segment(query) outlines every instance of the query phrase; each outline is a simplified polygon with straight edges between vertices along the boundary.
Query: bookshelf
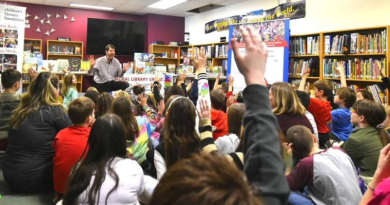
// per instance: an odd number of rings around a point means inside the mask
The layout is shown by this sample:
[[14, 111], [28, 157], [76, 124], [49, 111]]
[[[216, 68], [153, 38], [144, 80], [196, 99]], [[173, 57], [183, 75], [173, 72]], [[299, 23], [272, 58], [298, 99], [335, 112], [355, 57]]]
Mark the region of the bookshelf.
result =
[[78, 58], [83, 59], [83, 42], [69, 41], [48, 40], [47, 43], [47, 60], [65, 59], [74, 58]]
[[153, 63], [166, 65], [170, 64], [173, 64], [178, 65], [179, 54], [179, 46], [161, 45], [156, 44], [152, 44], [150, 45], [149, 46], [149, 53], [150, 53], [154, 54], [155, 58], [155, 62]]
[[42, 41], [41, 39], [37, 39], [25, 38], [24, 41], [24, 50], [22, 50], [26, 52], [37, 53], [42, 53]]
[[[379, 61], [386, 75], [389, 76], [390, 55], [389, 52], [390, 47], [387, 42], [390, 35], [389, 26], [379, 26], [377, 27], [361, 28], [344, 30], [330, 31], [318, 33], [293, 36], [290, 37], [290, 50], [289, 81], [299, 81], [303, 66], [300, 62], [305, 61], [309, 59], [313, 59], [313, 63], [318, 59], [318, 75], [312, 71], [307, 81], [311, 83], [319, 79], [325, 79], [330, 80], [335, 84], [335, 89], [339, 87], [340, 79], [340, 75], [336, 69], [338, 61], [345, 61], [346, 79], [348, 86], [355, 90], [362, 89], [366, 89], [373, 92], [374, 98], [377, 94], [376, 100], [386, 105], [390, 98], [388, 89], [384, 95], [378, 89], [377, 84], [381, 84], [381, 80], [378, 68], [374, 62]], [[308, 37], [318, 37], [319, 41], [318, 48], [319, 53], [308, 53]], [[311, 68], [317, 69], [317, 64], [313, 64]], [[344, 52], [344, 46], [349, 50]]]

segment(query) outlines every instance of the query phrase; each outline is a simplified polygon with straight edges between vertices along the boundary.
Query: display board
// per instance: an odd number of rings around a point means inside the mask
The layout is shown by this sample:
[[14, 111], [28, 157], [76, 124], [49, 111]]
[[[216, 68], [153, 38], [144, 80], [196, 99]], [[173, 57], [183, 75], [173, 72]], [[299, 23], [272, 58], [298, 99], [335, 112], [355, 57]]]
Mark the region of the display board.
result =
[[249, 26], [254, 28], [258, 32], [262, 39], [266, 44], [268, 49], [268, 56], [265, 75], [266, 80], [270, 84], [283, 81], [288, 82], [288, 67], [289, 51], [288, 47], [290, 34], [289, 29], [289, 19], [284, 19], [280, 20], [269, 21], [231, 25], [229, 29], [229, 40], [228, 63], [227, 75], [233, 75], [235, 79], [233, 85], [235, 93], [243, 90], [246, 86], [244, 78], [238, 70], [231, 45], [231, 39], [236, 38], [240, 48], [240, 53], [245, 53], [245, 44], [243, 41], [243, 37], [240, 30], [241, 26], [245, 28]]
[[[26, 8], [24, 7], [13, 6], [5, 4], [0, 4], [0, 60], [0, 73], [7, 69], [16, 69], [22, 73], [23, 51], [24, 44], [25, 26], [25, 22]], [[21, 93], [22, 88], [21, 87], [17, 93]]]

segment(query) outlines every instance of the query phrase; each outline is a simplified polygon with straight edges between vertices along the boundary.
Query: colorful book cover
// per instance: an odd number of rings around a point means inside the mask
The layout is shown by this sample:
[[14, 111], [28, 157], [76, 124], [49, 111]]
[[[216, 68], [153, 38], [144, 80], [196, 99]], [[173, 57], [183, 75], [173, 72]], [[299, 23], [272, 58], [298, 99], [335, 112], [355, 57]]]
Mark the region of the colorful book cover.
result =
[[63, 73], [61, 72], [65, 71], [69, 69], [69, 61], [66, 59], [58, 59], [57, 62], [57, 70], [53, 70], [53, 72], [59, 72]]
[[27, 73], [30, 67], [31, 68], [34, 70], [37, 70], [38, 59], [34, 58], [28, 58], [30, 57], [26, 58], [25, 57], [22, 71], [23, 73]]
[[81, 59], [79, 58], [70, 58], [68, 59], [69, 67], [69, 71], [79, 71], [81, 67]]
[[135, 69], [135, 73], [140, 74], [141, 74], [145, 73], [145, 69], [146, 63], [144, 62], [136, 62], [135, 65], [136, 66]]
[[176, 65], [174, 64], [168, 64], [168, 73], [175, 73], [176, 69]]
[[42, 68], [43, 64], [43, 54], [41, 53], [35, 53], [32, 55], [34, 56], [32, 57], [37, 59], [37, 70], [40, 70]]
[[165, 66], [155, 66], [155, 73], [158, 74], [162, 74], [167, 72], [167, 67]]
[[88, 71], [89, 70], [91, 65], [89, 61], [81, 61], [80, 70], [81, 71]]
[[57, 60], [43, 60], [43, 65], [41, 69], [41, 70], [38, 71], [40, 72], [56, 72], [57, 70]]

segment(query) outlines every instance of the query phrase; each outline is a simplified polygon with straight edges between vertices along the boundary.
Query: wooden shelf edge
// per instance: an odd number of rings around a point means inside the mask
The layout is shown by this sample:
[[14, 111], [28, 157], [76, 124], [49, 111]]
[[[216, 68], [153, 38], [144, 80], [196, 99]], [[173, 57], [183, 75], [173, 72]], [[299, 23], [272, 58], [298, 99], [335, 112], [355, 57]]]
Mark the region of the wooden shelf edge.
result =
[[384, 53], [363, 53], [365, 54], [358, 53], [360, 54], [324, 54], [324, 57], [342, 57], [357, 56], [384, 56], [388, 54]]
[[288, 57], [295, 57], [293, 58], [304, 57], [320, 57], [320, 55], [291, 55]]
[[[383, 81], [381, 80], [374, 80], [358, 79], [346, 79], [346, 81], [351, 81], [360, 82], [375, 83], [379, 83]], [[340, 78], [324, 78], [322, 79], [331, 80], [338, 80], [339, 82]]]

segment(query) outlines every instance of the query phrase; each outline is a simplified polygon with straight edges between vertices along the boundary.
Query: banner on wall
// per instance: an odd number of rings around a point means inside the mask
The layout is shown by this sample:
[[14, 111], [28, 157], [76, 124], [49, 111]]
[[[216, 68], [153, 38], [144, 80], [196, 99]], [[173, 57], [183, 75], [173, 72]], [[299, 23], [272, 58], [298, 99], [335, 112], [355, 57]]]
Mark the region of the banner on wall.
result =
[[[11, 6], [13, 5], [0, 4], [0, 55], [1, 59], [0, 64], [0, 73], [7, 69], [16, 69], [22, 73], [23, 52], [25, 29], [25, 23], [26, 7]], [[21, 93], [22, 88], [17, 92]]]
[[205, 34], [210, 33], [215, 31], [219, 31], [228, 30], [229, 26], [234, 24], [238, 24], [255, 22], [259, 22], [280, 19], [284, 19], [288, 18], [291, 19], [295, 19], [304, 18], [306, 13], [306, 1], [298, 1], [300, 2], [289, 3], [283, 4], [267, 10], [258, 10], [250, 12], [244, 15], [238, 15], [230, 17], [224, 18], [219, 19], [211, 21], [205, 24]]
[[233, 87], [236, 92], [241, 91], [246, 87], [245, 79], [239, 71], [233, 56], [233, 52], [231, 48], [231, 39], [236, 38], [239, 44], [240, 50], [241, 53], [245, 53], [245, 44], [240, 30], [241, 26], [245, 28], [249, 26], [254, 28], [259, 34], [268, 47], [268, 55], [266, 67], [265, 77], [268, 83], [272, 84], [276, 82], [287, 82], [288, 78], [288, 65], [289, 49], [288, 49], [290, 33], [289, 32], [289, 19], [281, 19], [283, 20], [266, 21], [262, 22], [238, 24], [239, 25], [231, 25], [229, 29], [229, 40], [228, 63], [227, 75], [233, 75], [235, 79]]
[[162, 94], [164, 90], [164, 85], [165, 75], [163, 74], [127, 74], [125, 73], [123, 77], [119, 78], [117, 78], [117, 80], [122, 81], [127, 81], [132, 86], [137, 85], [141, 85], [145, 87], [145, 92], [150, 93], [148, 92], [152, 92], [151, 87], [151, 86], [155, 80], [155, 79], [157, 75], [160, 79], [161, 85], [162, 85], [161, 92]]

